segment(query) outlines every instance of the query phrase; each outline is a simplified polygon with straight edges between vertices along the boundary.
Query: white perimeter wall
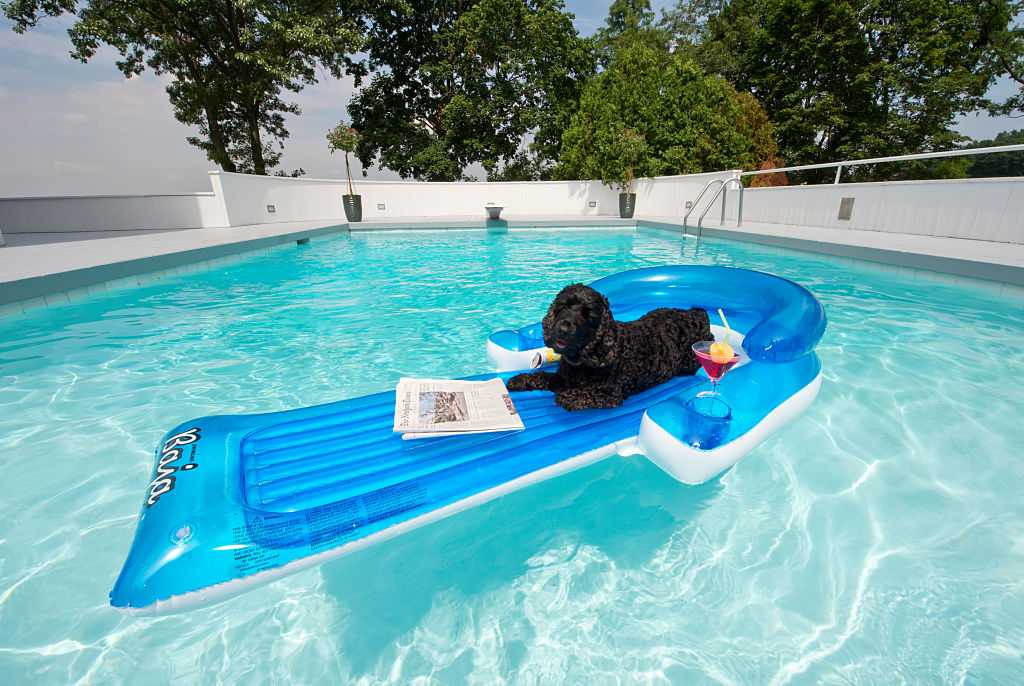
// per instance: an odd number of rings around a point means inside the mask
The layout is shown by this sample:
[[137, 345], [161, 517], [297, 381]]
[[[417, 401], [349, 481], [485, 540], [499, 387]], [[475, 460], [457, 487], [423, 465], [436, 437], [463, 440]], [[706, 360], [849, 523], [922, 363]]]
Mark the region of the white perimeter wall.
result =
[[[585, 216], [618, 215], [618, 191], [593, 181], [509, 182], [397, 182], [353, 180], [354, 192], [362, 197], [363, 219], [400, 219], [410, 217], [467, 216], [485, 218], [484, 206], [490, 203], [503, 206], [502, 219], [529, 216], [572, 215]], [[227, 217], [231, 226], [290, 221], [324, 220], [345, 221], [342, 198], [348, 191], [346, 180], [297, 179], [210, 172], [214, 191], [224, 198]], [[685, 200], [694, 198], [711, 178], [729, 178], [734, 172], [640, 179], [636, 184], [638, 214], [681, 217]]]
[[[348, 191], [346, 180], [269, 177], [210, 171], [212, 192], [176, 195], [107, 196], [0, 198], [0, 234], [111, 231], [237, 227], [255, 224], [300, 221], [346, 221], [341, 196]], [[618, 192], [595, 181], [548, 182], [460, 183], [386, 182], [355, 180], [355, 192], [362, 196], [363, 219], [464, 216], [485, 218], [484, 206], [491, 202], [503, 206], [502, 219], [527, 216], [576, 215], [581, 216], [618, 215]], [[685, 200], [695, 198], [710, 178], [728, 178], [733, 172], [640, 179], [635, 185], [641, 214], [680, 217]]]
[[220, 200], [213, 192], [175, 195], [91, 196], [13, 198], [0, 198], [0, 230], [7, 234], [42, 232], [115, 231], [191, 228], [226, 225]]
[[[1024, 240], [1024, 178], [1010, 178], [888, 182], [745, 189], [743, 197], [743, 221], [786, 224], [805, 226], [926, 235], [1023, 244]], [[731, 188], [727, 194], [726, 219], [736, 220], [739, 193]], [[854, 198], [850, 220], [837, 219], [842, 198]], [[717, 204], [707, 215], [713, 219], [720, 217], [720, 210]]]
[[[801, 186], [747, 189], [744, 193], [743, 221], [964, 238], [1022, 244], [1024, 240], [1024, 178], [1002, 178]], [[211, 172], [212, 192], [183, 195], [101, 196], [34, 198], [0, 198], [0, 242], [3, 234], [42, 232], [113, 231], [223, 227], [236, 227], [273, 222], [314, 221], [345, 222], [341, 196], [348, 191], [345, 180], [298, 179]], [[355, 180], [355, 191], [362, 196], [363, 219], [391, 219], [443, 217], [485, 217], [484, 206], [491, 202], [503, 206], [502, 218], [557, 216], [618, 216], [618, 192], [595, 181], [468, 183], [390, 182]], [[640, 179], [636, 184], [638, 216], [681, 221], [687, 201], [693, 201], [711, 178], [730, 178], [735, 172]], [[733, 187], [727, 192], [727, 217], [735, 221], [739, 194]], [[855, 199], [850, 220], [837, 219], [842, 198]], [[717, 203], [707, 214], [712, 221], [721, 214]], [[690, 225], [695, 224], [699, 211], [690, 216]]]

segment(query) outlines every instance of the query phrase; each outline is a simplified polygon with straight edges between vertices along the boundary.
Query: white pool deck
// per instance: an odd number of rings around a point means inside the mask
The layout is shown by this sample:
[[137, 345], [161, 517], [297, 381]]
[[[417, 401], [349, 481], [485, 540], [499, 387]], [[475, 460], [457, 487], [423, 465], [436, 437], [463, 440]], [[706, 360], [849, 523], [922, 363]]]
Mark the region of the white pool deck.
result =
[[[351, 224], [327, 221], [272, 223], [238, 227], [127, 232], [100, 232], [5, 234], [7, 245], [0, 248], [0, 315], [14, 314], [61, 303], [91, 293], [201, 267], [250, 252], [337, 233], [408, 229], [439, 230], [475, 228], [508, 229], [579, 226], [598, 227], [645, 227], [682, 231], [680, 217], [637, 216], [633, 219], [587, 216], [504, 217], [502, 222], [489, 223], [479, 216], [461, 216], [372, 220]], [[762, 244], [783, 251], [807, 251], [827, 255], [839, 261], [860, 261], [883, 270], [896, 271], [930, 279], [940, 278], [974, 288], [984, 288], [1024, 302], [1024, 245], [997, 242], [903, 234], [746, 222], [740, 228], [733, 222], [707, 224], [702, 232], [706, 239], [726, 238]], [[692, 226], [681, 240], [696, 241]]]

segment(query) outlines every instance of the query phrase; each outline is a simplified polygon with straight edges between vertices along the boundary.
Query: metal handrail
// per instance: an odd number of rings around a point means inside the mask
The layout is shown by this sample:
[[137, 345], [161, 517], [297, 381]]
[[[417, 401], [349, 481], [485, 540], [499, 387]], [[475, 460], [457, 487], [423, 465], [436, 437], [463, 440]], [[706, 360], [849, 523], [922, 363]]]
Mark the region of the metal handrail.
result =
[[685, 214], [683, 224], [683, 236], [686, 236], [687, 222], [689, 216], [697, 206], [705, 193], [714, 184], [724, 185], [725, 182], [721, 179], [715, 178], [707, 182], [707, 183]]
[[[720, 221], [723, 225], [725, 221], [726, 205], [726, 198], [728, 186], [728, 181], [737, 181], [740, 192], [738, 201], [737, 224], [738, 228], [742, 226], [743, 193], [744, 187], [742, 183], [736, 176], [726, 181], [721, 190], [722, 195], [721, 216]], [[713, 203], [713, 199], [709, 206]], [[701, 224], [699, 220], [698, 226]]]
[[[723, 182], [714, 195], [699, 218], [697, 228], [697, 240], [699, 243], [702, 232], [702, 221], [718, 196], [727, 188], [730, 182], [737, 184], [740, 190], [738, 221], [738, 226], [741, 226], [742, 216], [742, 208], [743, 186], [741, 181], [736, 177], [731, 177]], [[723, 194], [722, 209], [722, 220], [724, 223], [725, 205], [725, 198]], [[685, 219], [684, 221], [684, 236], [685, 234]]]
[[1024, 143], [1011, 145], [935, 152], [857, 160], [846, 160], [841, 162], [823, 163], [754, 171], [741, 172], [739, 176], [749, 176], [762, 174], [830, 168], [836, 166], [837, 172], [833, 184], [838, 184], [844, 167], [887, 162], [905, 161], [958, 156], [968, 156], [991, 153], [1020, 151], [1024, 150]]

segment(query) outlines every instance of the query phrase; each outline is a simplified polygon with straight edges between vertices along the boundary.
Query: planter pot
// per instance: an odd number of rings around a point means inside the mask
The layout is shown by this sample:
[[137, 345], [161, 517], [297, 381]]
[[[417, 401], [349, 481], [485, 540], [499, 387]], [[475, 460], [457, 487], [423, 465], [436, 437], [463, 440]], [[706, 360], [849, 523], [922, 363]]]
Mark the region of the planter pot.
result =
[[619, 210], [621, 218], [632, 218], [634, 213], [636, 201], [636, 193], [619, 193]]
[[362, 217], [361, 195], [349, 195], [347, 194], [342, 196], [344, 209], [346, 217], [349, 222], [360, 222]]

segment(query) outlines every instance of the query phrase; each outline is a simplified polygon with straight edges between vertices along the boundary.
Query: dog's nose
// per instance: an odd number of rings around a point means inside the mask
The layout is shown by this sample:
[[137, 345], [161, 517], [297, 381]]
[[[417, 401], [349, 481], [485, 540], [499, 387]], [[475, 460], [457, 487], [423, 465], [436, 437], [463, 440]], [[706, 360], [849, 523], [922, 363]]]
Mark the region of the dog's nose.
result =
[[556, 330], [557, 336], [563, 340], [570, 337], [572, 333], [572, 328], [571, 323], [566, 320], [562, 320], [557, 323]]

